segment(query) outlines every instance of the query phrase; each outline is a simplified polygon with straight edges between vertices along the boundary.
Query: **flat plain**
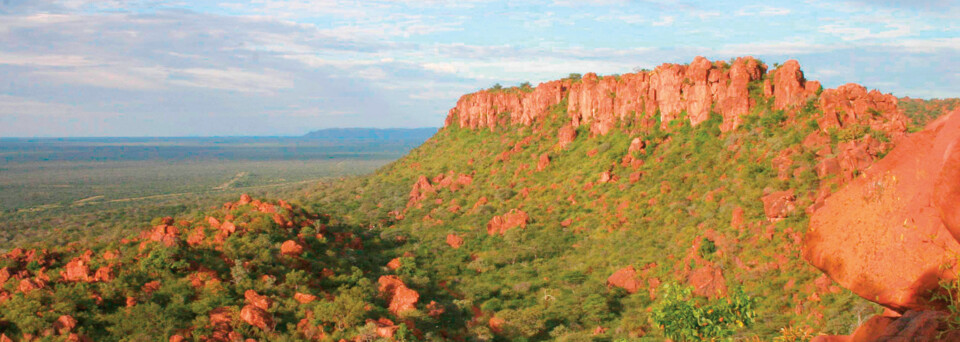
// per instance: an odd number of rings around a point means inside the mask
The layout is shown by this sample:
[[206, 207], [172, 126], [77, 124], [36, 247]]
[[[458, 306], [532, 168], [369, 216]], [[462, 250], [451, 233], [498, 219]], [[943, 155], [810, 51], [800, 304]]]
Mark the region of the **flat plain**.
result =
[[335, 139], [320, 137], [217, 137], [213, 138], [78, 138], [0, 139], [0, 251], [22, 243], [67, 241], [108, 238], [134, 228], [137, 222], [146, 222], [156, 216], [175, 215], [212, 206], [245, 192], [275, 196], [304, 189], [326, 179], [369, 173], [401, 156], [422, 142], [421, 137]]

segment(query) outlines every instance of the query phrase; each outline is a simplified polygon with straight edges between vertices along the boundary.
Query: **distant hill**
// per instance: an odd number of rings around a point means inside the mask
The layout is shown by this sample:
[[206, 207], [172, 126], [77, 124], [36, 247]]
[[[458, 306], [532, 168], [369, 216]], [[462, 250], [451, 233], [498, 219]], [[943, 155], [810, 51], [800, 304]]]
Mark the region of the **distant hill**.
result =
[[315, 139], [350, 141], [387, 140], [385, 141], [414, 141], [421, 142], [425, 141], [435, 134], [439, 130], [435, 126], [428, 128], [391, 128], [387, 129], [369, 128], [336, 128], [324, 129], [311, 132], [303, 136], [304, 138]]

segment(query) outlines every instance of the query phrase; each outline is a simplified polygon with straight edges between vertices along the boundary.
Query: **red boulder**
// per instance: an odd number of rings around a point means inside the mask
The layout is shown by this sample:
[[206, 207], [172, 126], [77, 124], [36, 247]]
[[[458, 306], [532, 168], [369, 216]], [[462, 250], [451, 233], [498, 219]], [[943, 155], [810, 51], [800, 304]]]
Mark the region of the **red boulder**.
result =
[[952, 277], [957, 273], [950, 269], [955, 263], [955, 256], [960, 250], [960, 245], [945, 224], [940, 211], [930, 204], [935, 203], [938, 175], [952, 172], [942, 170], [953, 166], [943, 160], [951, 145], [960, 138], [960, 111], [956, 111], [928, 125], [926, 129], [901, 140], [887, 156], [864, 171], [862, 175], [826, 199], [823, 206], [813, 214], [808, 232], [804, 238], [803, 255], [805, 259], [828, 275], [836, 282], [864, 298], [898, 311], [929, 308], [930, 291], [939, 289], [939, 279]]
[[457, 249], [463, 245], [464, 241], [462, 238], [454, 234], [448, 234], [446, 238], [446, 243], [451, 247], [455, 249]]
[[259, 295], [256, 291], [252, 290], [247, 290], [244, 294], [245, 299], [247, 304], [251, 305], [264, 310], [268, 310], [272, 302], [267, 296], [263, 295]]
[[77, 320], [69, 315], [62, 315], [54, 322], [53, 326], [57, 333], [61, 335], [67, 334], [71, 332], [75, 328], [77, 324]]
[[940, 218], [947, 228], [956, 239], [960, 240], [960, 136], [958, 139], [951, 142], [944, 155], [942, 165], [934, 187], [934, 203], [939, 212]]
[[516, 228], [526, 228], [529, 218], [527, 214], [521, 210], [514, 209], [509, 212], [501, 216], [495, 216], [487, 223], [487, 233], [490, 235], [502, 235], [508, 230]]
[[773, 192], [763, 197], [762, 198], [765, 213], [767, 218], [772, 221], [776, 221], [787, 217], [789, 214], [795, 210], [795, 206], [794, 201], [796, 200], [793, 189], [777, 192]]
[[415, 291], [407, 287], [397, 276], [391, 275], [387, 276], [381, 276], [378, 281], [380, 294], [389, 302], [389, 309], [392, 313], [397, 314], [411, 310], [415, 310], [415, 306], [419, 298], [419, 294]]
[[272, 316], [268, 312], [261, 308], [253, 305], [247, 305], [242, 308], [240, 315], [240, 318], [249, 325], [257, 327], [263, 330], [271, 330], [274, 324]]
[[607, 286], [619, 287], [624, 289], [629, 293], [634, 293], [638, 291], [641, 285], [641, 284], [637, 276], [637, 272], [632, 265], [618, 270], [608, 277], [607, 282]]
[[401, 267], [402, 265], [400, 258], [394, 258], [388, 262], [387, 267], [391, 269], [391, 270], [395, 270]]
[[295, 241], [291, 240], [286, 240], [281, 246], [281, 254], [289, 256], [300, 256], [303, 252], [303, 248], [300, 244]]
[[565, 148], [577, 138], [577, 132], [575, 127], [568, 125], [564, 125], [558, 132], [559, 144], [561, 148]]

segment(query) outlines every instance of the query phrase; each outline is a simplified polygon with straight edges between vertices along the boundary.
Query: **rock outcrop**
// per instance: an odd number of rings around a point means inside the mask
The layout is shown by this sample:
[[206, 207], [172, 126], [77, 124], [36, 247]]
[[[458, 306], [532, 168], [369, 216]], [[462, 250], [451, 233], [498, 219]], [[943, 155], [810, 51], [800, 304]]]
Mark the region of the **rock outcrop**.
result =
[[862, 175], [825, 200], [824, 205], [813, 214], [809, 230], [804, 238], [803, 253], [804, 258], [830, 276], [833, 280], [864, 298], [899, 312], [936, 308], [940, 305], [930, 302], [932, 291], [939, 289], [938, 280], [955, 277], [955, 257], [960, 250], [955, 231], [947, 228], [954, 223], [957, 202], [949, 200], [958, 184], [956, 176], [956, 146], [960, 138], [960, 111], [955, 111], [929, 124], [925, 130], [905, 138], [884, 158], [864, 171]]
[[825, 132], [831, 128], [839, 128], [847, 126], [853, 123], [868, 125], [873, 129], [891, 134], [891, 138], [900, 138], [906, 131], [907, 118], [898, 109], [898, 99], [891, 94], [883, 94], [876, 90], [867, 91], [865, 87], [855, 84], [846, 84], [834, 89], [824, 90], [819, 99], [819, 107], [823, 110], [824, 114], [818, 121], [820, 128]]
[[[740, 123], [739, 117], [747, 113], [754, 104], [749, 96], [748, 83], [761, 80], [767, 67], [752, 57], [740, 57], [730, 64], [721, 61], [713, 62], [698, 56], [690, 65], [664, 64], [651, 71], [601, 77], [589, 72], [579, 80], [564, 79], [541, 84], [529, 92], [521, 89], [499, 90], [486, 90], [463, 96], [451, 111], [446, 121], [447, 126], [456, 123], [461, 127], [490, 129], [508, 124], [528, 125], [549, 114], [549, 108], [568, 96], [567, 113], [574, 128], [583, 124], [589, 126], [592, 134], [606, 134], [621, 119], [636, 117], [651, 125], [657, 120], [653, 117], [659, 110], [662, 123], [672, 120], [685, 111], [692, 125], [696, 125], [708, 119], [711, 109], [724, 117], [724, 130], [734, 129]], [[561, 132], [561, 145], [571, 137]]]
[[901, 316], [876, 315], [864, 322], [851, 336], [818, 336], [810, 342], [865, 342], [928, 341], [960, 341], [960, 331], [951, 330], [946, 321], [948, 314], [938, 311], [909, 311]]
[[394, 275], [382, 276], [378, 279], [380, 293], [389, 303], [389, 311], [397, 315], [401, 313], [415, 309], [415, 306], [419, 299], [419, 293], [407, 287], [400, 278]]
[[794, 60], [788, 60], [773, 72], [773, 83], [769, 85], [774, 99], [774, 108], [783, 110], [794, 108], [803, 104], [811, 96], [816, 95], [816, 92], [820, 90], [820, 86], [819, 82], [813, 81], [808, 82], [805, 78], [798, 61]]
[[607, 286], [617, 287], [622, 288], [629, 293], [635, 293], [640, 289], [641, 283], [637, 275], [635, 268], [631, 265], [618, 270], [608, 277], [607, 282]]
[[455, 249], [456, 249], [460, 248], [464, 243], [464, 239], [459, 236], [454, 234], [448, 234], [446, 238], [446, 243], [451, 247]]
[[956, 239], [960, 240], [960, 143], [956, 142], [952, 143], [944, 157], [943, 165], [939, 174], [935, 185], [934, 202], [936, 207], [939, 211], [940, 218], [947, 228]]
[[501, 216], [495, 216], [487, 223], [487, 233], [490, 235], [502, 235], [508, 230], [516, 228], [526, 228], [529, 218], [528, 214], [521, 210], [514, 209], [509, 212]]
[[281, 244], [281, 254], [291, 256], [299, 256], [303, 253], [304, 249], [300, 244], [292, 240], [288, 240]]
[[795, 210], [794, 202], [796, 198], [793, 190], [786, 190], [784, 191], [773, 192], [762, 197], [762, 199], [765, 214], [768, 220], [775, 221], [785, 218], [792, 212]]
[[[730, 63], [697, 57], [689, 65], [663, 64], [653, 70], [602, 77], [590, 72], [579, 79], [566, 79], [543, 83], [534, 88], [518, 88], [485, 90], [463, 96], [449, 113], [444, 125], [475, 129], [492, 129], [508, 125], [530, 125], [550, 115], [550, 108], [566, 98], [568, 123], [557, 132], [559, 147], [564, 148], [576, 138], [577, 129], [584, 125], [592, 135], [604, 135], [624, 121], [635, 122], [649, 128], [659, 120], [663, 125], [685, 113], [690, 124], [695, 126], [707, 120], [712, 111], [722, 116], [721, 131], [729, 131], [737, 128], [756, 105], [757, 96], [772, 99], [774, 109], [792, 112], [801, 109], [809, 100], [819, 98], [815, 105], [825, 113], [817, 119], [823, 132], [852, 125], [867, 125], [876, 131], [884, 132], [896, 140], [904, 134], [908, 120], [898, 108], [896, 97], [854, 84], [823, 90], [819, 82], [806, 80], [798, 62], [792, 59], [768, 73], [766, 65], [751, 57], [740, 57]], [[749, 91], [753, 85], [762, 89], [753, 94]]]

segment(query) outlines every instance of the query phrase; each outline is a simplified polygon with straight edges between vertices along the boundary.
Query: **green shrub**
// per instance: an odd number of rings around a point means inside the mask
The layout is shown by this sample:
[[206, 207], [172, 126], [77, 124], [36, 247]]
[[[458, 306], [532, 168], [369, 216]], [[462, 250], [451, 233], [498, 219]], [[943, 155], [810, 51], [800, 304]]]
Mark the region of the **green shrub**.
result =
[[691, 288], [674, 284], [664, 284], [662, 291], [662, 298], [653, 306], [652, 315], [654, 323], [663, 329], [664, 335], [674, 340], [689, 341], [716, 340], [732, 336], [736, 331], [752, 324], [755, 315], [753, 310], [754, 301], [739, 288], [732, 289], [727, 297], [710, 300], [694, 296]]

